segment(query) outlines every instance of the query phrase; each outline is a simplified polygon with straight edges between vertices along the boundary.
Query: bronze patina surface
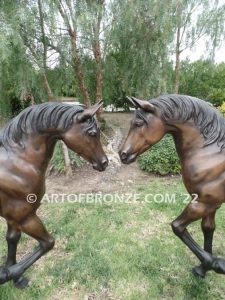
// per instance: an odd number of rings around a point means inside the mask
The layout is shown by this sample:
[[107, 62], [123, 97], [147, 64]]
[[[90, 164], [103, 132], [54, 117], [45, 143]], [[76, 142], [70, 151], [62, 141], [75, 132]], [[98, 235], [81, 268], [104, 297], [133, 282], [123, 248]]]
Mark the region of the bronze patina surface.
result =
[[[183, 242], [197, 257], [200, 261], [201, 265], [194, 268], [193, 272], [203, 278], [208, 270], [214, 270], [215, 272], [225, 274], [225, 260], [213, 256], [212, 249], [213, 234], [215, 229], [215, 213], [225, 200], [225, 120], [221, 114], [213, 107], [203, 100], [183, 95], [165, 95], [148, 101], [128, 97], [129, 101], [135, 106], [136, 110], [128, 135], [119, 153], [122, 162], [126, 164], [133, 162], [139, 155], [161, 140], [165, 134], [170, 133], [173, 137], [177, 152], [179, 156], [182, 168], [182, 175], [185, 186], [190, 195], [197, 194], [198, 196], [196, 200], [190, 202], [181, 214], [171, 224], [174, 232]], [[191, 236], [186, 227], [193, 222], [200, 219], [202, 220], [202, 230], [204, 237], [204, 250], [199, 246]]]
[[[94, 115], [102, 105], [102, 101], [89, 109], [84, 109], [80, 106], [68, 105], [60, 103], [46, 103], [29, 107], [20, 113], [18, 116], [11, 120], [1, 133], [0, 139], [0, 215], [6, 220], [8, 227], [6, 238], [8, 245], [8, 252], [6, 265], [0, 269], [0, 284], [13, 280], [16, 286], [22, 288], [26, 286], [28, 282], [26, 278], [22, 277], [23, 272], [27, 269], [44, 254], [53, 248], [54, 244], [54, 239], [45, 228], [40, 219], [35, 213], [45, 192], [45, 175], [48, 164], [52, 156], [55, 145], [58, 140], [63, 140], [68, 147], [90, 162], [94, 168], [100, 171], [104, 171], [108, 164], [108, 160], [102, 148], [100, 141], [100, 133]], [[21, 236], [21, 232], [25, 233], [38, 241], [39, 247], [30, 255], [21, 261], [17, 263], [16, 258], [17, 245]]]

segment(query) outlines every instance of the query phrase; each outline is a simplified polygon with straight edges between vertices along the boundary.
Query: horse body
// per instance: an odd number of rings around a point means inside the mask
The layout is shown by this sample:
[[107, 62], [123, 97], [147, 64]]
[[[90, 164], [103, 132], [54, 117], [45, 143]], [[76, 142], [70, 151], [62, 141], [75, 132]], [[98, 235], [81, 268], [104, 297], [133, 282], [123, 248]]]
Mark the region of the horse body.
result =
[[[47, 142], [42, 139], [38, 138], [39, 146], [35, 146], [36, 143], [35, 138], [28, 137], [29, 145], [26, 149], [22, 149], [19, 147], [7, 152], [1, 149], [0, 162], [0, 213], [2, 217], [4, 217], [9, 224], [13, 224], [16, 229], [20, 229], [20, 222], [35, 211], [39, 206], [42, 198], [45, 192], [45, 173], [51, 156], [46, 154], [49, 149], [47, 146]], [[31, 206], [27, 200], [27, 195], [34, 194], [35, 196], [35, 203]], [[19, 211], [18, 215], [16, 211], [17, 207]]]
[[[188, 191], [194, 200], [190, 202], [178, 218], [171, 223], [174, 232], [189, 248], [201, 261], [201, 265], [193, 269], [193, 272], [199, 276], [204, 277], [207, 271], [213, 270], [219, 273], [225, 274], [225, 260], [213, 257], [212, 254], [212, 247], [213, 235], [215, 228], [215, 215], [216, 211], [225, 201], [225, 120], [221, 114], [214, 108], [202, 100], [187, 96], [179, 95], [167, 95], [148, 101], [140, 100], [133, 97], [129, 99], [136, 108], [135, 116], [131, 123], [130, 131], [119, 153], [122, 163], [130, 163], [134, 161], [136, 157], [148, 149], [154, 144], [161, 140], [166, 133], [172, 134], [181, 164], [183, 181]], [[202, 218], [202, 229], [204, 237], [204, 250], [195, 242], [187, 230], [187, 226], [193, 222]]]
[[218, 153], [219, 149], [217, 148], [215, 152], [210, 149], [201, 150], [191, 156], [187, 158], [182, 161], [182, 174], [184, 183], [187, 189], [190, 194], [197, 194], [199, 198], [203, 201], [207, 202], [208, 200], [211, 202], [220, 203], [224, 202], [225, 198], [225, 155], [224, 150], [222, 153]]
[[211, 202], [214, 198], [214, 202], [221, 203], [225, 201], [225, 151], [220, 148], [216, 143], [204, 147], [204, 140], [195, 124], [176, 124], [174, 121], [173, 125], [175, 129], [171, 132], [169, 131], [173, 136], [177, 152], [180, 158], [183, 181], [189, 193], [197, 195], [201, 201], [208, 201], [207, 198]]
[[[8, 227], [6, 238], [8, 245], [8, 254], [5, 268], [0, 269], [0, 283], [4, 283], [12, 279], [15, 285], [20, 288], [27, 287], [28, 281], [21, 276], [25, 270], [31, 266], [34, 262], [51, 249], [54, 245], [54, 239], [47, 231], [41, 221], [36, 214], [36, 210], [40, 206], [41, 200], [45, 192], [45, 175], [48, 164], [52, 156], [57, 140], [63, 140], [69, 148], [82, 156], [91, 163], [95, 169], [102, 171], [106, 168], [108, 161], [101, 146], [100, 141], [99, 129], [95, 120], [94, 115], [102, 105], [102, 102], [86, 110], [78, 106], [74, 106], [57, 103], [48, 103], [30, 107], [25, 110], [10, 122], [2, 132], [0, 140], [0, 215], [6, 219]], [[19, 263], [16, 263], [16, 257], [17, 245], [21, 236], [22, 231], [38, 241], [39, 245], [37, 250]]]

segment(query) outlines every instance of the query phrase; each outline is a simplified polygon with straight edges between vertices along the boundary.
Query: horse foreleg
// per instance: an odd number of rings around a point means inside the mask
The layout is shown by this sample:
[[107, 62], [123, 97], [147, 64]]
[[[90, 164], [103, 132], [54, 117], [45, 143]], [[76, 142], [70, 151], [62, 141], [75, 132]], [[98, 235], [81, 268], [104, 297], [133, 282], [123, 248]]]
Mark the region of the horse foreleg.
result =
[[216, 209], [214, 212], [208, 215], [204, 218], [202, 220], [202, 225], [201, 223], [202, 229], [202, 230], [204, 237], [204, 250], [211, 254], [212, 254], [212, 247], [213, 237], [215, 229], [215, 217]]
[[213, 258], [211, 254], [204, 250], [196, 243], [187, 230], [186, 227], [193, 222], [199, 219], [201, 219], [214, 212], [220, 205], [214, 206], [199, 202], [191, 202], [177, 219], [172, 222], [172, 228], [174, 232], [189, 248], [198, 258], [201, 262], [205, 270], [213, 270], [218, 273], [225, 274], [225, 262], [223, 259]]
[[2, 284], [10, 280], [16, 280], [34, 263], [43, 255], [54, 247], [54, 240], [51, 236], [47, 231], [41, 221], [36, 215], [32, 215], [25, 221], [21, 225], [21, 230], [25, 233], [34, 238], [39, 242], [39, 247], [30, 255], [26, 258], [20, 262], [2, 269], [0, 273], [0, 283]]
[[[202, 219], [202, 221], [201, 226], [204, 238], [204, 250], [211, 254], [212, 254], [212, 247], [213, 237], [215, 229], [215, 216], [216, 210], [212, 213], [211, 213]], [[199, 266], [197, 266], [193, 268], [193, 273], [203, 278], [205, 275], [207, 271], [202, 264]]]
[[[16, 264], [16, 258], [17, 246], [19, 241], [21, 237], [21, 231], [13, 228], [8, 222], [8, 228], [6, 236], [6, 239], [8, 247], [8, 251], [6, 263], [6, 267], [9, 267], [15, 264]], [[28, 282], [29, 282], [27, 278], [20, 276], [22, 277], [16, 278], [13, 280], [16, 287], [21, 289], [25, 288], [28, 284]]]
[[6, 263], [6, 267], [9, 267], [15, 264], [16, 264], [16, 258], [17, 246], [19, 241], [21, 237], [21, 231], [19, 231], [15, 229], [9, 224], [8, 225], [7, 233], [6, 235], [6, 239], [8, 247], [8, 251]]

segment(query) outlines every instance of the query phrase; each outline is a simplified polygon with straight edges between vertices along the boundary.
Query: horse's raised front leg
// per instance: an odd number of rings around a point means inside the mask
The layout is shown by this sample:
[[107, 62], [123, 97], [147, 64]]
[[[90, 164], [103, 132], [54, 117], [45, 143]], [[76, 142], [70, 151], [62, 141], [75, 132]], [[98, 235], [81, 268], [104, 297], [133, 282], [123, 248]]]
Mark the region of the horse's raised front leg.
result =
[[172, 228], [174, 232], [189, 248], [198, 258], [203, 266], [205, 270], [213, 270], [218, 273], [225, 274], [225, 260], [217, 258], [213, 258], [211, 254], [201, 248], [193, 239], [187, 230], [186, 227], [194, 221], [201, 219], [214, 212], [220, 205], [215, 206], [196, 201], [189, 204], [178, 218], [172, 222]]
[[[21, 237], [21, 231], [13, 228], [9, 223], [6, 236], [6, 239], [8, 247], [8, 251], [6, 263], [5, 265], [6, 267], [7, 268], [15, 264], [16, 264], [16, 258], [17, 246], [19, 241]], [[18, 288], [25, 288], [28, 284], [29, 280], [25, 278], [21, 276], [22, 277], [16, 278], [14, 280], [14, 285]]]
[[54, 240], [51, 236], [47, 231], [41, 221], [36, 215], [32, 215], [25, 221], [21, 225], [21, 230], [25, 233], [34, 238], [39, 242], [39, 247], [29, 256], [18, 263], [7, 267], [1, 270], [0, 275], [0, 285], [10, 280], [16, 280], [35, 262], [43, 255], [54, 247]]
[[6, 263], [6, 267], [9, 267], [15, 264], [16, 264], [16, 258], [17, 246], [19, 241], [21, 237], [21, 231], [19, 231], [15, 229], [9, 224], [8, 225], [7, 223], [8, 227], [6, 235], [6, 239], [8, 247], [8, 250]]
[[[211, 213], [202, 219], [202, 221], [201, 225], [204, 238], [204, 250], [211, 254], [212, 254], [212, 248], [213, 236], [215, 229], [215, 216], [216, 210], [212, 213]], [[193, 268], [193, 273], [203, 278], [204, 278], [207, 271], [202, 264], [199, 266], [197, 266]]]

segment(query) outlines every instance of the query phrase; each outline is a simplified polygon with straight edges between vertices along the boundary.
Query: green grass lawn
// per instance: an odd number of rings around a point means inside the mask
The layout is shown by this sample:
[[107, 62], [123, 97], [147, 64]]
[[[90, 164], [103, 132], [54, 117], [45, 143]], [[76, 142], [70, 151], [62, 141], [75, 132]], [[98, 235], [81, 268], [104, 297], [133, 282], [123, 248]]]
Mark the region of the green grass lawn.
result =
[[[125, 203], [89, 204], [70, 203], [62, 204], [43, 204], [39, 210], [43, 220], [49, 230], [56, 238], [56, 247], [26, 272], [31, 281], [31, 285], [26, 289], [21, 291], [14, 288], [11, 282], [0, 287], [0, 300], [27, 299], [63, 299], [80, 300], [113, 299], [120, 300], [169, 299], [225, 299], [225, 277], [210, 271], [205, 280], [197, 279], [192, 275], [191, 270], [198, 262], [194, 256], [171, 231], [170, 222], [181, 212], [185, 205], [183, 202], [185, 190], [180, 179], [155, 178], [149, 187], [138, 186], [134, 189], [144, 197], [147, 193], [176, 193], [176, 203], [148, 203], [140, 201], [130, 204]], [[214, 253], [219, 256], [225, 255], [224, 238], [225, 228], [224, 207], [217, 212], [217, 230], [215, 234]], [[18, 251], [20, 257], [34, 249], [36, 244], [24, 235]], [[1, 238], [0, 248], [2, 257], [6, 254], [5, 231], [6, 227], [3, 220], [0, 224]], [[190, 231], [201, 245], [202, 243], [202, 236], [198, 222], [190, 227]]]

